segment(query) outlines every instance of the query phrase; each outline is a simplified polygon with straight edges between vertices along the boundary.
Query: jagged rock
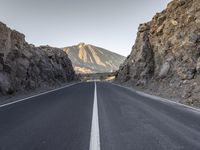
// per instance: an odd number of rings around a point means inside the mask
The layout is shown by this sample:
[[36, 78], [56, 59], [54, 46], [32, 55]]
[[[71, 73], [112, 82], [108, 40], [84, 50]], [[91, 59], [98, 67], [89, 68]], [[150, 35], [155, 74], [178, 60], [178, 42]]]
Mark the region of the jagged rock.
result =
[[0, 23], [0, 94], [11, 94], [14, 92], [21, 90], [25, 90], [34, 89], [38, 87], [55, 85], [60, 83], [74, 80], [76, 77], [74, 70], [66, 52], [60, 49], [47, 46], [36, 47], [28, 44], [25, 40], [25, 36], [22, 34], [14, 30], [12, 30], [2, 23]]
[[[200, 82], [200, 13], [200, 5], [199, 0], [172, 0], [168, 5], [166, 9], [160, 13], [157, 13], [150, 22], [142, 24], [139, 28], [136, 42], [134, 47], [130, 55], [126, 60], [117, 73], [116, 80], [122, 82], [130, 82], [134, 85], [141, 85], [141, 82], [142, 81], [146, 81], [142, 83], [147, 88], [155, 89], [156, 94], [163, 93], [166, 95], [171, 95], [175, 96], [180, 95], [185, 95], [186, 98], [189, 95], [184, 93], [188, 87], [188, 84], [182, 84], [182, 81], [186, 80], [192, 85]], [[191, 98], [198, 95], [197, 91], [196, 93], [191, 93]], [[195, 86], [193, 90], [197, 89], [199, 86]], [[166, 93], [170, 91], [170, 93]]]
[[[134, 46], [131, 54], [127, 61], [125, 61], [124, 67], [121, 67], [119, 72], [121, 71], [129, 75], [125, 75], [124, 77], [123, 75], [123, 73], [119, 75], [118, 74], [118, 78], [123, 78], [126, 80], [130, 78], [131, 79], [134, 81], [136, 81], [137, 85], [141, 85], [146, 84], [147, 80], [153, 75], [154, 71], [154, 62], [153, 60], [154, 54], [151, 47], [149, 40], [149, 25], [148, 23], [141, 26], [139, 27], [139, 31], [138, 36], [136, 40], [136, 44]], [[121, 77], [119, 76], [123, 76], [123, 77]], [[142, 27], [142, 31], [141, 29]]]

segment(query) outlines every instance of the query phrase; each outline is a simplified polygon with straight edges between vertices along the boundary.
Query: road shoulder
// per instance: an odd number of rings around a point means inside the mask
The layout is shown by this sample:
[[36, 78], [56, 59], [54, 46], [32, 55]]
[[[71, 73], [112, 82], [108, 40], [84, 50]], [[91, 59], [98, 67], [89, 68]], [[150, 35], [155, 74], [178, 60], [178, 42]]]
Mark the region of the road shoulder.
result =
[[29, 98], [45, 94], [45, 93], [49, 93], [66, 87], [69, 86], [74, 85], [79, 83], [81, 82], [68, 82], [70, 83], [66, 83], [55, 86], [46, 87], [44, 88], [45, 87], [38, 88], [34, 90], [24, 91], [18, 92], [12, 95], [4, 96], [0, 96], [0, 107], [4, 107], [2, 106], [7, 105], [10, 103], [14, 103], [21, 100], [25, 99], [29, 99]]
[[187, 105], [182, 103], [179, 103], [181, 102], [175, 99], [169, 99], [154, 95], [140, 91], [128, 86], [124, 85], [123, 85], [116, 83], [112, 82], [114, 83], [110, 83], [112, 84], [126, 89], [138, 94], [139, 95], [149, 98], [153, 100], [162, 101], [162, 102], [172, 104], [181, 106], [186, 108], [195, 112], [200, 113], [200, 108], [192, 106]]

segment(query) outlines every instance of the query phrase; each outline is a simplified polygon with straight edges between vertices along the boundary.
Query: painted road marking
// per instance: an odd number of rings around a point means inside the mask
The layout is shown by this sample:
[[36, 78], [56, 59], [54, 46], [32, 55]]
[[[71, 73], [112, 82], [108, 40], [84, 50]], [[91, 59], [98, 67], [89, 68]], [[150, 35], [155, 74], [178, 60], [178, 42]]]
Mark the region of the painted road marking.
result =
[[28, 97], [21, 99], [8, 103], [1, 105], [0, 104], [0, 108], [14, 104], [20, 102], [33, 98], [43, 95], [56, 91], [69, 87], [73, 86], [74, 85], [78, 84], [79, 83], [74, 83], [69, 85], [68, 85], [55, 89], [51, 90], [38, 94]]
[[96, 82], [94, 82], [95, 86], [94, 91], [94, 101], [93, 108], [92, 121], [91, 132], [90, 141], [90, 145], [89, 150], [100, 150], [100, 142], [99, 127], [98, 109], [97, 94], [97, 86]]

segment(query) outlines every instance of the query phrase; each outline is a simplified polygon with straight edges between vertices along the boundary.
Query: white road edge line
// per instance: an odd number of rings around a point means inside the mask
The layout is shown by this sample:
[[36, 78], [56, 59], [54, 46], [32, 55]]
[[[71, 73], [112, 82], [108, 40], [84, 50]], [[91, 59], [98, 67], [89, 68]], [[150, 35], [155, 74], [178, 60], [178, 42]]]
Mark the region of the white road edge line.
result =
[[181, 106], [187, 108], [187, 110], [194, 111], [192, 112], [200, 113], [200, 109], [193, 107], [183, 104], [180, 103], [172, 100], [168, 99], [153, 95], [149, 94], [139, 91], [136, 90], [132, 88], [128, 87], [127, 87], [113, 83], [112, 84], [126, 89], [136, 93], [142, 96], [153, 99], [154, 100], [161, 101], [167, 103], [169, 103]]
[[94, 98], [93, 109], [92, 120], [91, 129], [90, 144], [89, 150], [100, 150], [100, 142], [99, 127], [98, 109], [97, 94], [97, 86], [96, 82], [94, 82], [95, 86], [94, 91]]
[[8, 103], [0, 105], [0, 108], [14, 104], [20, 102], [33, 98], [43, 95], [54, 92], [55, 91], [57, 91], [65, 88], [68, 87], [75, 85], [79, 83], [81, 82], [79, 82], [77, 83], [75, 83], [64, 86], [59, 88], [55, 89], [40, 93], [41, 94], [38, 94], [31, 96], [21, 99]]

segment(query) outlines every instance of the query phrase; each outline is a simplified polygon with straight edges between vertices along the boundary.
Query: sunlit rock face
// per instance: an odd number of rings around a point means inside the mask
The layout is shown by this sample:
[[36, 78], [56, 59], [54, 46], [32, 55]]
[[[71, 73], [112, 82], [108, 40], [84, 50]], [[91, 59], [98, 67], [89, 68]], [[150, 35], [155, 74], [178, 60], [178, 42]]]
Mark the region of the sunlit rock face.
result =
[[130, 55], [125, 61], [118, 72], [117, 80], [121, 82], [128, 82], [133, 85], [142, 86], [152, 90], [158, 93], [168, 93], [167, 94], [185, 98], [190, 98], [190, 103], [194, 103], [199, 100], [200, 96], [200, 86], [198, 86], [200, 81], [200, 37], [200, 5], [199, 0], [174, 0], [169, 3], [166, 9], [160, 13], [157, 13], [150, 22], [146, 23], [140, 25], [138, 31], [137, 39]]
[[49, 86], [74, 80], [76, 77], [71, 62], [68, 57], [68, 55], [64, 51], [60, 49], [47, 46], [36, 47], [28, 44], [25, 40], [25, 36], [22, 34], [14, 30], [12, 30], [2, 23], [0, 23], [0, 94], [11, 94], [18, 91], [34, 89], [38, 87]]
[[120, 65], [125, 59], [126, 58], [122, 56], [111, 52], [102, 48], [91, 45], [88, 45], [84, 43], [80, 43], [80, 44], [73, 46], [64, 48], [64, 50], [68, 55], [71, 60], [76, 72], [79, 73], [95, 73], [112, 72], [118, 70], [118, 69]]

